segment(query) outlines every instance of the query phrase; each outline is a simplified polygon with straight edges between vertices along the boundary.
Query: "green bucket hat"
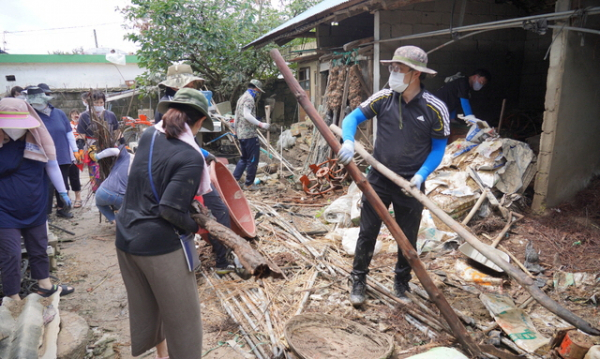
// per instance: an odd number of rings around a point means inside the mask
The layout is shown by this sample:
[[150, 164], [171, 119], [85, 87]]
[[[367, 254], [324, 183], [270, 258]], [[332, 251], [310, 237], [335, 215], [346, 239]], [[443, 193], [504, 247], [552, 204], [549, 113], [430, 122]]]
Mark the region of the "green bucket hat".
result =
[[206, 98], [200, 91], [189, 88], [183, 88], [176, 92], [176, 93], [172, 100], [164, 100], [158, 103], [158, 111], [163, 114], [167, 112], [171, 104], [179, 104], [188, 106], [198, 111], [207, 116], [203, 123], [202, 127], [203, 127], [210, 131], [214, 131], [214, 126], [210, 115], [208, 109], [209, 106]]
[[186, 64], [170, 65], [167, 71], [167, 76], [165, 80], [158, 84], [160, 88], [169, 87], [179, 89], [183, 88], [192, 82], [197, 82], [201, 84], [205, 81], [203, 78], [194, 75], [191, 66]]
[[393, 56], [392, 60], [380, 60], [380, 64], [389, 64], [395, 62], [403, 63], [409, 67], [418, 71], [431, 75], [436, 75], [437, 72], [427, 67], [428, 59], [427, 53], [419, 47], [413, 46], [403, 46], [396, 49]]

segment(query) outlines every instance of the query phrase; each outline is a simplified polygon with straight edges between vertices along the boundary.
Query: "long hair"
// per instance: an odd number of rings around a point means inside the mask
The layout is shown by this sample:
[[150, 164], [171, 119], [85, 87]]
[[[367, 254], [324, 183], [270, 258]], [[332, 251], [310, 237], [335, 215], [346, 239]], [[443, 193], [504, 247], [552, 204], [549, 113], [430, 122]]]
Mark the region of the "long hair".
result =
[[163, 126], [167, 138], [178, 138], [185, 130], [185, 124], [187, 123], [189, 127], [192, 127], [198, 120], [204, 116], [202, 113], [186, 106], [178, 106], [173, 103], [166, 113], [162, 116]]

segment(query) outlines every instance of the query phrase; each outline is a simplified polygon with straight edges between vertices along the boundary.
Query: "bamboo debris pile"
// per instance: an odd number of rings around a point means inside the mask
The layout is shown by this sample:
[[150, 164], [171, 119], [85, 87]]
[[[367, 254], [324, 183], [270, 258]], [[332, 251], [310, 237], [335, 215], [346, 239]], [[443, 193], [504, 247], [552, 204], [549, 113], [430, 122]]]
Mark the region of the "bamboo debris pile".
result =
[[[223, 306], [230, 316], [240, 327], [240, 332], [246, 339], [256, 358], [269, 358], [275, 353], [287, 354], [284, 349], [288, 347], [283, 335], [286, 322], [295, 315], [312, 311], [355, 318], [356, 313], [347, 299], [348, 291], [347, 281], [351, 268], [351, 259], [344, 255], [340, 242], [325, 240], [317, 240], [304, 234], [280, 212], [268, 205], [252, 203], [254, 210], [261, 215], [257, 224], [261, 232], [261, 240], [256, 243], [256, 250], [271, 261], [276, 262], [276, 258], [285, 257], [290, 261], [286, 264], [279, 263], [284, 274], [283, 282], [265, 279], [253, 281], [240, 281], [234, 274], [221, 277], [205, 272], [203, 274], [210, 287], [214, 289]], [[419, 332], [423, 339], [444, 342], [452, 332], [435, 307], [427, 300], [428, 296], [424, 290], [412, 283], [413, 291], [418, 295], [411, 295], [412, 303], [408, 304], [402, 302], [392, 293], [393, 279], [393, 263], [380, 271], [375, 269], [369, 274], [368, 292], [371, 297], [380, 301], [379, 310], [396, 310], [398, 305], [402, 306], [402, 318]], [[464, 322], [474, 324], [475, 320], [459, 313]]]

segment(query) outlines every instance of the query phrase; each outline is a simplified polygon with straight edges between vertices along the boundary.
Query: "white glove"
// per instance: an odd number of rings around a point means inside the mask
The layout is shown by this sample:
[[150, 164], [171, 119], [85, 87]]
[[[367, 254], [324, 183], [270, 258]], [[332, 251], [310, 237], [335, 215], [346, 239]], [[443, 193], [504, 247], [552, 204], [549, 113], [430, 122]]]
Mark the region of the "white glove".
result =
[[421, 175], [417, 174], [413, 176], [410, 181], [411, 185], [411, 187], [416, 188], [419, 190], [420, 190], [422, 184], [424, 179], [423, 178]]
[[345, 165], [349, 164], [352, 160], [354, 155], [354, 141], [350, 140], [345, 140], [341, 148], [338, 153], [338, 159], [341, 164]]
[[270, 124], [269, 123], [265, 123], [261, 122], [259, 125], [259, 127], [261, 127], [263, 129], [268, 130], [270, 128]]

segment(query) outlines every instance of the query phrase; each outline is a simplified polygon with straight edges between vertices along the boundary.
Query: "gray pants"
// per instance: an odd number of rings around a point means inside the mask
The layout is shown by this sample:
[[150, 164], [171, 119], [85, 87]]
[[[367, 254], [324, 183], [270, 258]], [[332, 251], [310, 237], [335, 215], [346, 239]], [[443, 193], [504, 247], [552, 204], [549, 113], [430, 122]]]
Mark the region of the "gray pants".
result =
[[182, 249], [167, 254], [154, 256], [137, 256], [129, 254], [117, 249], [117, 255], [121, 273], [126, 287], [128, 298], [132, 356], [138, 356], [151, 349], [166, 339], [168, 348], [169, 358], [174, 359], [201, 359], [202, 353], [202, 329], [200, 307], [197, 285], [194, 273], [189, 272]]

